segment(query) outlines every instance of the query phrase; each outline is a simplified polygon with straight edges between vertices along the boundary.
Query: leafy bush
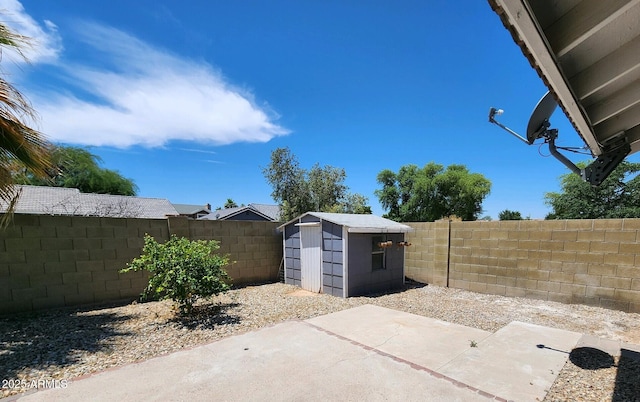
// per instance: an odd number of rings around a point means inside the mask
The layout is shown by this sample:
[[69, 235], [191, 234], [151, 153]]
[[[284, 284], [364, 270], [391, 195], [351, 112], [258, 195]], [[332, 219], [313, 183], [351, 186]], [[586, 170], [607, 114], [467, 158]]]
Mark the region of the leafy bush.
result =
[[165, 243], [161, 244], [149, 235], [145, 235], [145, 243], [140, 257], [134, 259], [122, 272], [145, 270], [149, 271], [150, 275], [149, 283], [142, 296], [157, 297], [161, 299], [171, 299], [177, 303], [182, 314], [190, 314], [194, 303], [198, 297], [208, 297], [229, 290], [230, 279], [223, 267], [229, 264], [229, 258], [214, 253], [219, 249], [219, 242], [202, 240], [192, 241], [183, 237], [178, 238], [174, 235]]
[[499, 213], [499, 220], [503, 221], [508, 220], [523, 220], [521, 213], [518, 211], [513, 211], [506, 209]]

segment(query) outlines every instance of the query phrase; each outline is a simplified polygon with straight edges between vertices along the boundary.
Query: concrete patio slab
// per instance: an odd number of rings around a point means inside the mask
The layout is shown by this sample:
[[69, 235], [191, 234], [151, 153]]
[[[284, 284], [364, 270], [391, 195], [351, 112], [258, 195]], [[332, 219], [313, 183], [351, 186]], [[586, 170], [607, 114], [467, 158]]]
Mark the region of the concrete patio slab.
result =
[[607, 353], [613, 358], [622, 356], [623, 357], [640, 362], [640, 345], [636, 345], [618, 341], [609, 340], [586, 334], [584, 334], [578, 342], [575, 348], [592, 348]]
[[491, 399], [474, 391], [375, 352], [358, 347], [349, 342], [321, 331], [303, 322], [286, 322], [272, 327], [228, 338], [206, 345], [114, 369], [72, 382], [64, 389], [52, 389], [29, 394], [20, 399], [26, 401], [112, 401], [116, 400], [163, 401], [209, 400], [214, 401], [264, 401], [268, 400], [289, 401], [311, 400], [372, 401], [402, 400], [407, 401], [486, 401]]
[[525, 401], [543, 400], [547, 392], [566, 362], [570, 353], [583, 334], [514, 321], [479, 343], [477, 348], [472, 348], [454, 359], [438, 371], [444, 375], [475, 387], [479, 387], [508, 400]]
[[305, 321], [311, 324], [364, 345], [374, 348], [427, 368], [436, 370], [467, 350], [471, 348], [471, 341], [479, 342], [491, 335], [491, 332], [481, 330], [422, 316], [371, 305], [364, 305], [358, 307], [310, 319]]
[[[234, 401], [362, 400], [373, 401], [395, 400], [412, 401], [469, 401], [508, 400], [529, 401], [542, 400], [582, 334], [518, 322], [513, 322], [494, 334], [425, 317], [369, 305], [302, 321], [287, 322], [245, 334], [234, 336], [209, 344], [110, 370], [70, 382], [67, 388], [45, 390], [25, 395], [21, 400], [29, 401], [194, 400]], [[471, 347], [471, 341], [477, 342], [477, 347]]]
[[613, 357], [621, 356], [621, 344], [619, 341], [615, 341], [601, 338], [591, 335], [585, 334], [580, 338], [575, 347], [576, 348], [592, 348], [597, 349], [610, 355]]

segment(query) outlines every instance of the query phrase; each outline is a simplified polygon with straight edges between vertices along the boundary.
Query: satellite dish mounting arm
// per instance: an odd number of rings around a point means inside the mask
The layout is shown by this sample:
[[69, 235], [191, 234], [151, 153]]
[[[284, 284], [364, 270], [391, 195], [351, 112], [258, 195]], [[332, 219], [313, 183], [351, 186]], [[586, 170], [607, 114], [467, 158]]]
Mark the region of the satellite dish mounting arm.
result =
[[548, 136], [547, 139], [548, 144], [550, 153], [558, 160], [562, 163], [574, 173], [580, 176], [584, 179], [584, 172], [571, 161], [566, 157], [560, 153], [557, 149], [555, 145], [555, 140], [558, 134], [558, 129], [552, 129], [547, 131]]
[[490, 108], [489, 118], [489, 122], [497, 125], [514, 136], [528, 145], [531, 145], [527, 140], [517, 133], [496, 120], [495, 119], [495, 115], [499, 115], [503, 113], [503, 109], [497, 109], [493, 107]]

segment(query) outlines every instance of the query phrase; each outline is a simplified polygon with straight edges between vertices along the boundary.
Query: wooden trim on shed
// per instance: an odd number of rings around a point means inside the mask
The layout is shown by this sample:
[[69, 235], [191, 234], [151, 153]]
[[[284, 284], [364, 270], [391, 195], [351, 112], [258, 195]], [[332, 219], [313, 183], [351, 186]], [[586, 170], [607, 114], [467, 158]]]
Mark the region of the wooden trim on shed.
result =
[[348, 236], [349, 235], [348, 228], [342, 225], [343, 249], [342, 255], [343, 261], [343, 297], [345, 298], [349, 297], [348, 284]]

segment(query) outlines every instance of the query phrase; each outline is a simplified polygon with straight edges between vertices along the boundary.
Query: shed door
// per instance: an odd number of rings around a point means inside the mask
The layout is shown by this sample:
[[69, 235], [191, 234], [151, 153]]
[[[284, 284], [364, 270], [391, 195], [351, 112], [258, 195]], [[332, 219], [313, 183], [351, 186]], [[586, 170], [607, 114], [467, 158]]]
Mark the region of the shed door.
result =
[[320, 292], [322, 279], [322, 251], [321, 247], [322, 243], [322, 231], [320, 226], [300, 226], [301, 246], [301, 285], [303, 289], [318, 293]]

